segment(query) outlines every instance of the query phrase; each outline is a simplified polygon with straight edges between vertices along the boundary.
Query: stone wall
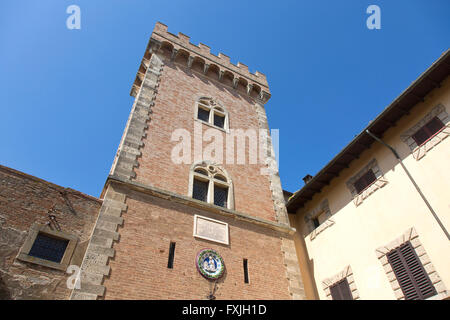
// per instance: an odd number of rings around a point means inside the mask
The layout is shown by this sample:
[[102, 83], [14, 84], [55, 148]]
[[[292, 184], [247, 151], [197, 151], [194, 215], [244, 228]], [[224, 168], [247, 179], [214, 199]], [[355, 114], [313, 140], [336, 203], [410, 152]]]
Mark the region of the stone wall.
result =
[[44, 225], [50, 222], [49, 212], [55, 216], [61, 231], [76, 236], [78, 241], [70, 262], [71, 265], [80, 265], [102, 201], [69, 188], [65, 188], [12, 169], [0, 165], [0, 299], [65, 299], [69, 297], [70, 291], [67, 287], [66, 282], [69, 275], [63, 271], [19, 260], [17, 256], [26, 239], [32, 225], [37, 223]]

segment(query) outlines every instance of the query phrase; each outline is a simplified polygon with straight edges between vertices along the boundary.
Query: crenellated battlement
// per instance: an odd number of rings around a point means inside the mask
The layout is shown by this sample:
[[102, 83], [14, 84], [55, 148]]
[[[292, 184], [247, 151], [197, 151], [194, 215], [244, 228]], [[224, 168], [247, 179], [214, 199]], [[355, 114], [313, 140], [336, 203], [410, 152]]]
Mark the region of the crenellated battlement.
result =
[[153, 31], [130, 94], [134, 97], [141, 85], [144, 76], [148, 66], [149, 59], [153, 53], [157, 53], [167, 61], [183, 65], [192, 70], [202, 73], [206, 76], [211, 78], [255, 98], [259, 98], [266, 101], [270, 98], [270, 93], [266, 77], [263, 73], [256, 71], [254, 74], [250, 72], [248, 66], [240, 62], [234, 64], [230, 62], [230, 57], [222, 53], [215, 55], [210, 52], [210, 47], [202, 43], [195, 45], [190, 42], [190, 37], [180, 32], [178, 35], [168, 32], [168, 27], [157, 21]]

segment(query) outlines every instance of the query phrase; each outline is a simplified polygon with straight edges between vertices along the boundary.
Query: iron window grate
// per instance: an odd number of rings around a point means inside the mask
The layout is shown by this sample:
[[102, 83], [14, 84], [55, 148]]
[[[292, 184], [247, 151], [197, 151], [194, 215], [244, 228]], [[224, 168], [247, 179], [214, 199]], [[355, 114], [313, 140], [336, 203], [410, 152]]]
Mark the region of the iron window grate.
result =
[[226, 117], [216, 114], [214, 114], [214, 125], [221, 128], [224, 128], [225, 118]]
[[228, 188], [216, 186], [215, 184], [214, 189], [214, 204], [218, 206], [225, 207], [227, 206]]
[[202, 108], [198, 108], [198, 119], [203, 120], [201, 121], [209, 122], [209, 115], [210, 111], [208, 110], [206, 110]]
[[60, 263], [63, 257], [67, 247], [69, 240], [61, 239], [54, 237], [48, 235], [40, 232], [37, 236], [28, 254], [28, 255], [47, 260], [55, 262]]
[[202, 181], [195, 179], [194, 178], [193, 189], [193, 198], [198, 200], [205, 201], [206, 203], [207, 200], [208, 184], [208, 182]]

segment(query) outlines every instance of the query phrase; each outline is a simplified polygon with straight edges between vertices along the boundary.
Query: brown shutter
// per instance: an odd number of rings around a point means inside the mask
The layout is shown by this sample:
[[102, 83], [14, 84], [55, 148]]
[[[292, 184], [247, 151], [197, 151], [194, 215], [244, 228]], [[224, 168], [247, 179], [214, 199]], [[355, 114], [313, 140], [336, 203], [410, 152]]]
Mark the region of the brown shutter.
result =
[[371, 184], [376, 180], [376, 177], [372, 170], [371, 169], [367, 172], [357, 180], [354, 184], [354, 186], [358, 194], [360, 193]]
[[444, 127], [444, 123], [437, 117], [434, 117], [434, 118], [417, 131], [412, 137], [415, 141], [417, 145], [421, 145], [440, 130]]
[[330, 287], [330, 289], [331, 295], [333, 300], [353, 300], [352, 294], [347, 279], [343, 279]]
[[435, 289], [424, 268], [410, 242], [409, 241], [398, 247], [387, 254], [388, 261], [392, 267], [393, 270], [401, 289], [405, 296], [405, 300], [422, 300], [437, 294]]

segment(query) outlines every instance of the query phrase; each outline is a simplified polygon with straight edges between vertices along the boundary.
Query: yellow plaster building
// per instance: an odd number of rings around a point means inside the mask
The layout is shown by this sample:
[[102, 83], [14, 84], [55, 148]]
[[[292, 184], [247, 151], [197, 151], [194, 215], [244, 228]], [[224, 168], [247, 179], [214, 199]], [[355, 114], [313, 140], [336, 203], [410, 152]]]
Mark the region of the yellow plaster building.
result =
[[450, 293], [450, 243], [448, 233], [450, 229], [450, 139], [446, 139], [450, 134], [450, 50], [446, 52], [416, 80], [314, 177], [306, 176], [304, 187], [292, 195], [287, 202], [291, 225], [297, 229], [295, 240], [298, 258], [308, 299], [447, 299]]

